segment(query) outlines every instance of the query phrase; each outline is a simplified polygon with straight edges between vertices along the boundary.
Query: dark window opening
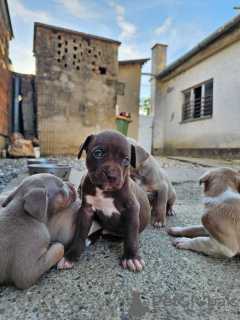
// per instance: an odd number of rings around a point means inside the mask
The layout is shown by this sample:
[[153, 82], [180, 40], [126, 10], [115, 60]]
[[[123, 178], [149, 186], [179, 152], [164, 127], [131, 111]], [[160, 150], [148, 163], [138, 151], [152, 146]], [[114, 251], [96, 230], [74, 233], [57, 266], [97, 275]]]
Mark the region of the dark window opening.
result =
[[66, 45], [68, 45], [68, 41], [66, 39], [65, 44]]
[[93, 60], [92, 65], [95, 65], [95, 62]]
[[75, 52], [77, 49], [77, 47], [74, 47]]
[[101, 56], [101, 52], [99, 52], [100, 57]]
[[80, 59], [78, 59], [79, 64], [80, 63]]
[[79, 44], [79, 47], [81, 47], [81, 44]]
[[194, 110], [193, 117], [195, 118], [199, 118], [201, 114], [201, 108], [202, 88], [201, 86], [194, 89]]
[[62, 46], [62, 44], [60, 43], [58, 43], [58, 47], [61, 48]]
[[64, 66], [66, 69], [67, 65], [67, 64], [65, 64]]
[[58, 34], [58, 39], [61, 40], [61, 36], [59, 35]]
[[58, 51], [58, 55], [62, 54], [61, 53], [61, 51]]
[[58, 59], [58, 62], [61, 62], [61, 59]]
[[61, 58], [64, 60], [67, 58], [64, 56]]
[[106, 68], [100, 67], [99, 68], [100, 74], [106, 74]]
[[69, 52], [68, 51], [67, 47], [66, 49], [65, 47], [65, 53]]
[[76, 54], [75, 55], [74, 53], [73, 58], [76, 59]]
[[88, 53], [91, 53], [91, 50], [88, 50]]
[[80, 70], [80, 67], [78, 66], [75, 68], [78, 70]]
[[73, 39], [73, 42], [76, 43], [76, 41], [77, 40]]
[[89, 38], [83, 38], [82, 41], [86, 41], [88, 43], [89, 47], [91, 42]]
[[73, 62], [74, 67], [75, 66], [75, 62]]
[[83, 52], [81, 52], [81, 57], [83, 54]]
[[94, 55], [95, 58], [97, 58], [97, 55]]

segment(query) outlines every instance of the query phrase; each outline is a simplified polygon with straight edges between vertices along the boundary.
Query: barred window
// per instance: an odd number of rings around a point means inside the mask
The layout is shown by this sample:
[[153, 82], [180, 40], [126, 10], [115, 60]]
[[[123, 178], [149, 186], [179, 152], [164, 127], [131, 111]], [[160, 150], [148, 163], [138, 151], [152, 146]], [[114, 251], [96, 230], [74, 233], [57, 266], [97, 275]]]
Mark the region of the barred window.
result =
[[183, 92], [183, 98], [182, 117], [182, 121], [189, 121], [197, 119], [208, 118], [212, 116], [213, 96], [213, 80], [211, 80], [207, 82], [196, 87], [194, 87]]

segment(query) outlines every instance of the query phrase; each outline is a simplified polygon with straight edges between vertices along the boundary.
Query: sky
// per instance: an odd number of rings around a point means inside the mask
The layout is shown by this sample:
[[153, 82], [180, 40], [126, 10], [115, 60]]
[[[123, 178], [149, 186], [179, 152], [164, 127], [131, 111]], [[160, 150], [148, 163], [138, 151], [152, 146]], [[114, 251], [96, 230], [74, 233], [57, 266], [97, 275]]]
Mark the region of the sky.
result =
[[[167, 52], [167, 65], [179, 58], [238, 13], [233, 7], [240, 6], [240, 0], [115, 0], [8, 0], [11, 19], [14, 34], [14, 38], [10, 43], [10, 57], [15, 71], [20, 73], [35, 74], [35, 59], [33, 55], [33, 34], [34, 22], [38, 22], [117, 40], [121, 42], [118, 53], [118, 60], [127, 60], [147, 58], [151, 58], [151, 48], [157, 43], [168, 45]], [[141, 83], [141, 99], [150, 97], [150, 76], [142, 76]], [[142, 67], [142, 72], [151, 74], [151, 60]]]

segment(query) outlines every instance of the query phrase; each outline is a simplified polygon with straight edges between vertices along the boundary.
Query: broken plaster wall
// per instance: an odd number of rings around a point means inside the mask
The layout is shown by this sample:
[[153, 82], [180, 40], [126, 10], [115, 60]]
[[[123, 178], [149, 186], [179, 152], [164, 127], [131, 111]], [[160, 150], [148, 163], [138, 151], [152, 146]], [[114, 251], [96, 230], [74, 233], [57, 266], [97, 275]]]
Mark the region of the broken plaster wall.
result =
[[41, 153], [44, 155], [77, 155], [80, 145], [88, 135], [93, 134], [105, 129], [116, 129], [115, 110], [117, 94], [117, 86], [118, 66], [117, 55], [119, 43], [108, 39], [87, 35], [81, 33], [59, 28], [39, 24], [35, 24], [34, 41], [34, 48], [36, 59], [36, 85], [38, 116], [38, 136], [40, 141]]

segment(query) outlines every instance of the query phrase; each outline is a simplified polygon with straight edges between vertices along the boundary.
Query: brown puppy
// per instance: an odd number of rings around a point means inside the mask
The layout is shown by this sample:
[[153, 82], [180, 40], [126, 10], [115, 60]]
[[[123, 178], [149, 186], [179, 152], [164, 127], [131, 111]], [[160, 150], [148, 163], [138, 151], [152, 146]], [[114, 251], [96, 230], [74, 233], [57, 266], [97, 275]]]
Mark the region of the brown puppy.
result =
[[147, 195], [154, 212], [154, 216], [153, 223], [154, 227], [162, 227], [166, 226], [166, 214], [170, 216], [175, 214], [172, 207], [174, 203], [176, 197], [176, 193], [166, 172], [162, 169], [153, 156], [152, 156], [132, 138], [127, 138], [131, 144], [135, 145], [136, 155], [136, 168], [130, 167], [131, 176], [140, 186], [144, 190]]
[[147, 198], [141, 188], [130, 178], [129, 171], [130, 161], [135, 167], [135, 147], [128, 142], [125, 136], [116, 131], [111, 130], [107, 130], [95, 135], [88, 136], [84, 143], [80, 146], [79, 159], [84, 149], [87, 152], [86, 161], [88, 172], [82, 184], [81, 190], [82, 194], [82, 205], [79, 211], [78, 215], [76, 232], [72, 243], [64, 258], [58, 264], [58, 268], [70, 268], [83, 250], [88, 233], [92, 222], [95, 217], [107, 232], [116, 235], [124, 237], [124, 253], [122, 259], [122, 266], [133, 271], [140, 271], [144, 265], [144, 261], [141, 258], [139, 251], [138, 235], [146, 228], [150, 220], [150, 206]]
[[46, 225], [48, 218], [58, 214], [58, 211], [67, 207], [76, 200], [76, 191], [72, 186], [68, 185], [58, 178], [50, 174], [38, 174], [27, 178], [12, 192], [3, 201], [4, 195], [1, 196], [0, 219], [0, 284], [7, 283], [13, 283], [18, 289], [24, 289], [33, 285], [38, 279], [42, 275], [62, 258], [65, 249], [61, 243], [54, 243], [49, 248], [50, 240], [50, 235]]
[[240, 173], [234, 170], [227, 168], [220, 168], [206, 172], [200, 179], [200, 184], [205, 182], [204, 193], [204, 212], [201, 218], [203, 225], [187, 227], [183, 228], [179, 227], [171, 228], [167, 231], [171, 235], [183, 237], [174, 240], [173, 243], [177, 248], [203, 252], [211, 252], [224, 255], [230, 257], [240, 253]]

